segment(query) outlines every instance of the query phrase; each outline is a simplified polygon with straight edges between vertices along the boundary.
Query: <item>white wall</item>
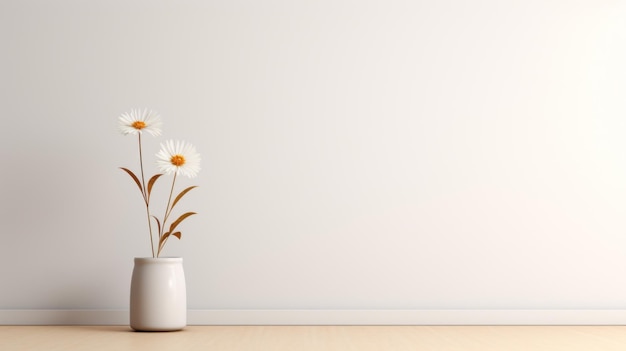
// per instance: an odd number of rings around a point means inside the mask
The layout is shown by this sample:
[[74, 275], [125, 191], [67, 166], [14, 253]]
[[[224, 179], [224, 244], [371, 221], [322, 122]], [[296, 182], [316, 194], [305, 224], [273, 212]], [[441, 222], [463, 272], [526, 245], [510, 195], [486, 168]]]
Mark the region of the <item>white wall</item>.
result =
[[[2, 113], [0, 197], [0, 309], [126, 309], [133, 257], [150, 255], [141, 197], [119, 166], [136, 168], [136, 139], [118, 134], [116, 116], [134, 107], [157, 109], [164, 119], [164, 137], [145, 139], [149, 158], [165, 138], [183, 138], [195, 144], [204, 159], [199, 179], [181, 181], [180, 186], [201, 185], [178, 206], [200, 213], [183, 224], [183, 240], [170, 242], [165, 254], [184, 256], [190, 309], [623, 309], [626, 305], [626, 102], [626, 2], [604, 0], [350, 1], [25, 1], [0, 1], [0, 109]], [[167, 186], [164, 181], [159, 189], [162, 203]]]

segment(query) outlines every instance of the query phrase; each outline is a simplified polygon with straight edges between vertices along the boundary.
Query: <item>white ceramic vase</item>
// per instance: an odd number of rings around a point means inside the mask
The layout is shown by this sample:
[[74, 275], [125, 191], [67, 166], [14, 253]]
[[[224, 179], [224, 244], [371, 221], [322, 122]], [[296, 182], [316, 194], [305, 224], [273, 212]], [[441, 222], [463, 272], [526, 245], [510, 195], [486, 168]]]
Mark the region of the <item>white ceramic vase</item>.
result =
[[131, 282], [130, 305], [130, 327], [137, 331], [174, 331], [183, 329], [186, 325], [186, 286], [181, 257], [149, 258], [135, 258]]

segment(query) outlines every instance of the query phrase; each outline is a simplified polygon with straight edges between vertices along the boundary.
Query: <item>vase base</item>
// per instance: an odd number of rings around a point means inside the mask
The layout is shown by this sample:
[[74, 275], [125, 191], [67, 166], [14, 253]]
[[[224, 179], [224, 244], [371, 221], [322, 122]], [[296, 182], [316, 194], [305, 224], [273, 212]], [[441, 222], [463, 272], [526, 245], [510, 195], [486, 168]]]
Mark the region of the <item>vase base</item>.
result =
[[131, 326], [131, 329], [135, 332], [157, 333], [160, 332], [174, 332], [181, 331], [186, 327], [174, 328], [138, 328]]

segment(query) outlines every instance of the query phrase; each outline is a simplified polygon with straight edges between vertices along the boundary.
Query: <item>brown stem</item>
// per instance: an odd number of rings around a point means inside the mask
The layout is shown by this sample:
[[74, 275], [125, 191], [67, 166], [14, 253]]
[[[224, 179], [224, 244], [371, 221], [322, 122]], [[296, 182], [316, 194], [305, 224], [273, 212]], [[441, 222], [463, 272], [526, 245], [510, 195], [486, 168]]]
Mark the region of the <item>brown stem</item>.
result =
[[174, 187], [177, 175], [177, 170], [174, 174], [173, 180], [167, 205], [161, 229], [161, 233], [159, 233], [159, 240], [160, 244], [157, 253], [157, 257], [159, 257], [161, 251], [167, 241], [167, 240], [170, 237], [166, 238], [161, 244], [161, 237], [163, 234], [166, 222], [168, 218], [171, 213], [172, 208], [170, 208], [171, 201], [174, 189]]
[[146, 207], [146, 211], [148, 223], [151, 248], [153, 258], [155, 257], [152, 230], [150, 215], [149, 206], [149, 199], [145, 183], [144, 171], [142, 154], [141, 133], [140, 131], [138, 134], [139, 149], [139, 153], [141, 173], [141, 177], [142, 193]]

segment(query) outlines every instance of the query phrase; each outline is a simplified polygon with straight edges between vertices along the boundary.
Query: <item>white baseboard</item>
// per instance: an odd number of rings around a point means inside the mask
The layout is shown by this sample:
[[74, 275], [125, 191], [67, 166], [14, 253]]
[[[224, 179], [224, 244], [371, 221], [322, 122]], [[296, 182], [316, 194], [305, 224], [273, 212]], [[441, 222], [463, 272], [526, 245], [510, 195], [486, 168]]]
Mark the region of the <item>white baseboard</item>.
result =
[[[518, 310], [188, 310], [188, 325], [626, 325], [626, 310], [523, 310]], [[0, 310], [0, 325], [127, 325], [129, 321], [128, 310]]]

